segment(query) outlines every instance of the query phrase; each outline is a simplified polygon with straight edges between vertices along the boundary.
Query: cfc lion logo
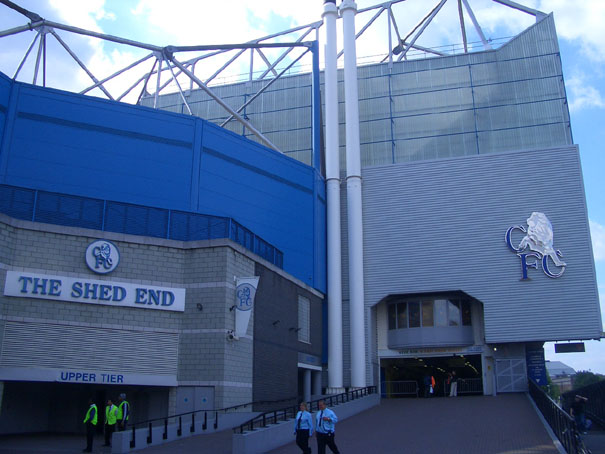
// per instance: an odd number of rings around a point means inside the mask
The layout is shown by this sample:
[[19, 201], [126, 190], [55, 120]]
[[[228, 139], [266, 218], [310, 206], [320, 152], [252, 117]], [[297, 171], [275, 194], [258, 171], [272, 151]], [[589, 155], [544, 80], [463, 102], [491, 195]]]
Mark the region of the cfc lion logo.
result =
[[[545, 214], [540, 212], [532, 212], [531, 216], [527, 220], [527, 228], [521, 225], [513, 226], [508, 229], [505, 236], [505, 240], [510, 249], [518, 255], [521, 260], [523, 276], [522, 280], [528, 279], [527, 272], [528, 268], [537, 268], [540, 261], [544, 272], [547, 276], [554, 278], [561, 277], [567, 265], [562, 259], [563, 255], [560, 250], [556, 250], [553, 245], [553, 237], [554, 239], [552, 224]], [[519, 230], [526, 234], [516, 248], [512, 243], [512, 234], [514, 230]], [[549, 258], [555, 266], [560, 268], [560, 272], [554, 273], [549, 269]], [[529, 257], [537, 258], [537, 261], [527, 262]], [[524, 252], [528, 247], [531, 252], [527, 253]]]

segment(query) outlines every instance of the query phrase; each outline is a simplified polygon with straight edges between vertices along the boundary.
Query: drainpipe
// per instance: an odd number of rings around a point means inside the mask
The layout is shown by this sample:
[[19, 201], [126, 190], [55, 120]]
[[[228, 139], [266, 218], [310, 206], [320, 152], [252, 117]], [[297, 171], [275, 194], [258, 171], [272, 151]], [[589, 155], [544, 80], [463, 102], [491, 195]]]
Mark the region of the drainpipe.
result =
[[324, 0], [324, 11], [322, 15], [324, 21], [326, 33], [325, 60], [325, 126], [326, 148], [325, 156], [326, 162], [327, 230], [328, 302], [328, 383], [327, 394], [337, 394], [344, 391], [343, 384], [342, 288], [341, 277], [341, 235], [340, 212], [340, 174], [339, 151], [338, 95], [337, 80], [337, 52], [336, 23], [338, 12], [336, 5], [336, 0]]
[[359, 115], [357, 73], [355, 23], [355, 17], [357, 10], [357, 4], [352, 0], [343, 0], [340, 6], [340, 10], [343, 21], [344, 60], [345, 103], [346, 123], [346, 153], [348, 232], [350, 321], [351, 383], [352, 388], [362, 388], [366, 386], [366, 372], [364, 298], [363, 251], [361, 168], [359, 129]]

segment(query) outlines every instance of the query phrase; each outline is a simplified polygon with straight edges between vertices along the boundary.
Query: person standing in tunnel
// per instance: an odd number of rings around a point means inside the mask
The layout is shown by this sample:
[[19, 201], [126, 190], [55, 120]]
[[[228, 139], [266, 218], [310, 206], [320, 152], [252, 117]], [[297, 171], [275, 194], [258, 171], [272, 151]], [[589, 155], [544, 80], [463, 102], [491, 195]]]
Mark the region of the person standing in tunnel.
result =
[[95, 405], [91, 397], [88, 401], [89, 408], [88, 409], [83, 422], [86, 426], [86, 448], [83, 449], [83, 452], [92, 452], [92, 448], [94, 436], [94, 434], [98, 420], [98, 412], [96, 404]]

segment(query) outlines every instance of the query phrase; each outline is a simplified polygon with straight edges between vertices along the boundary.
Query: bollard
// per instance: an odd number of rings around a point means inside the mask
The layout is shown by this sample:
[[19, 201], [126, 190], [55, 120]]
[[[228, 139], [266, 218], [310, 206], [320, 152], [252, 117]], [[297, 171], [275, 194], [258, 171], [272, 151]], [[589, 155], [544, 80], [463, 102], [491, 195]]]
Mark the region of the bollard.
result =
[[204, 415], [204, 421], [202, 427], [202, 428], [204, 431], [207, 430], [207, 412], [205, 412]]
[[192, 413], [192, 422], [191, 424], [190, 431], [192, 434], [195, 430], [195, 413]]
[[149, 426], [149, 432], [147, 438], [147, 444], [151, 444], [152, 442], [152, 424], [150, 421]]
[[134, 423], [132, 426], [132, 438], [130, 442], [130, 448], [134, 448], [136, 445], [135, 427]]
[[218, 427], [218, 412], [215, 412], [215, 416], [214, 429], [216, 430]]
[[168, 421], [166, 418], [164, 421], [164, 429], [163, 438], [165, 441], [168, 437], [167, 431], [168, 427]]
[[178, 436], [182, 436], [182, 418], [183, 417], [179, 416], [179, 426], [177, 430], [177, 434]]

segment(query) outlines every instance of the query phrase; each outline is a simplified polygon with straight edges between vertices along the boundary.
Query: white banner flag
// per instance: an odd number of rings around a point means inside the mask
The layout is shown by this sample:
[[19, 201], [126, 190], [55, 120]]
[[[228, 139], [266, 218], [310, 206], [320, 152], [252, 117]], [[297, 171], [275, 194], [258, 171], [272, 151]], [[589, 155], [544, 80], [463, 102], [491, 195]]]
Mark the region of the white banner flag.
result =
[[260, 277], [246, 277], [244, 278], [236, 278], [235, 325], [234, 336], [239, 337], [243, 336], [246, 334], [251, 314], [253, 309], [255, 296]]

